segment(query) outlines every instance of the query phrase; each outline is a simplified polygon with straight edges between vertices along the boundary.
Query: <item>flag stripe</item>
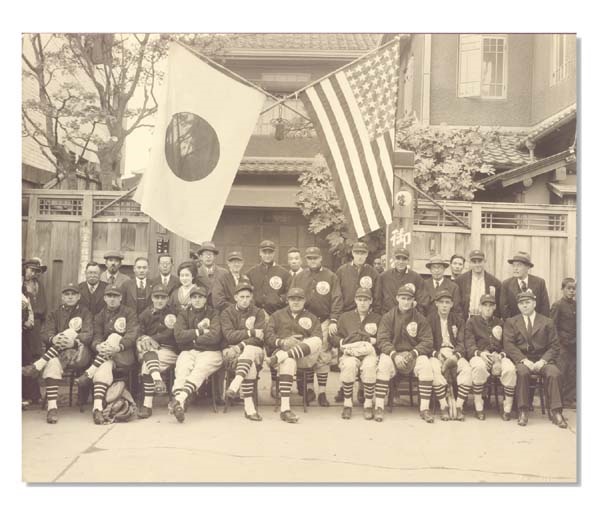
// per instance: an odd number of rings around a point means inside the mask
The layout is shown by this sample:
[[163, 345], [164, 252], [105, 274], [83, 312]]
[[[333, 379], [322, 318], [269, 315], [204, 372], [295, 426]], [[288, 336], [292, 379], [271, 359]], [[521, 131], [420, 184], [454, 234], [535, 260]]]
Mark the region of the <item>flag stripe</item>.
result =
[[323, 105], [319, 97], [315, 88], [310, 88], [300, 95], [310, 113], [313, 110], [315, 115], [310, 117], [314, 121], [316, 130], [322, 141], [324, 149], [329, 149], [329, 152], [324, 153], [334, 181], [340, 202], [347, 212], [348, 221], [353, 221], [357, 234], [362, 232], [363, 228], [351, 186], [349, 182], [346, 174], [341, 174], [338, 165], [343, 171], [344, 167], [344, 162], [340, 154], [341, 150], [338, 146], [334, 133]]
[[[361, 124], [362, 120], [358, 106], [343, 73], [338, 73], [331, 81], [334, 90], [339, 100], [343, 110], [355, 144], [360, 162], [358, 173], [364, 181], [367, 187], [367, 191], [361, 190], [364, 199], [367, 195], [368, 190], [369, 200], [375, 215], [376, 221], [376, 226], [371, 225], [369, 230], [372, 231], [377, 229], [385, 224], [385, 218], [381, 208], [386, 206], [385, 199], [383, 199], [383, 204], [381, 204], [382, 199], [377, 195], [381, 190], [379, 182], [374, 176], [376, 176], [376, 166], [372, 155], [370, 143], [364, 124]], [[369, 206], [366, 202], [364, 206]]]
[[391, 168], [389, 160], [385, 150], [384, 136], [381, 136], [371, 143], [372, 148], [377, 164], [377, 169], [380, 180], [381, 180], [386, 199], [388, 199], [388, 204], [391, 214], [392, 204], [392, 188], [390, 188], [390, 182], [393, 186], [393, 169]]
[[393, 130], [386, 133], [384, 137], [386, 152], [383, 153], [382, 157], [384, 165], [384, 170], [386, 170], [389, 183], [390, 191], [390, 200], [391, 198], [391, 193], [393, 190], [393, 163], [391, 162], [393, 154], [393, 142], [392, 138]]
[[[326, 96], [332, 111], [333, 116], [340, 131], [341, 142], [345, 145], [347, 154], [350, 161], [350, 166], [345, 169], [351, 177], [351, 184], [356, 184], [357, 188], [355, 194], [358, 198], [357, 203], [366, 219], [367, 223], [363, 225], [365, 233], [371, 232], [371, 228], [377, 227], [377, 221], [368, 191], [368, 186], [364, 180], [364, 176], [361, 169], [361, 164], [358, 150], [355, 143], [351, 127], [341, 104], [338, 95], [334, 89], [331, 79], [322, 81], [323, 91]], [[359, 238], [364, 235], [358, 234]]]

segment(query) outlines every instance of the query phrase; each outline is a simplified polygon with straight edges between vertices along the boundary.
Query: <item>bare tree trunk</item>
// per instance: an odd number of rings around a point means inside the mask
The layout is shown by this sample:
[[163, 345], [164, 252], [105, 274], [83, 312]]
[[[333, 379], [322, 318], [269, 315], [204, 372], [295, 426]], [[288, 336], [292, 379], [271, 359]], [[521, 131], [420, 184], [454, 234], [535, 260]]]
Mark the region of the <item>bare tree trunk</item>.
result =
[[115, 145], [111, 142], [98, 146], [97, 152], [100, 168], [99, 176], [102, 190], [113, 190], [113, 181], [119, 184], [119, 167], [120, 157]]

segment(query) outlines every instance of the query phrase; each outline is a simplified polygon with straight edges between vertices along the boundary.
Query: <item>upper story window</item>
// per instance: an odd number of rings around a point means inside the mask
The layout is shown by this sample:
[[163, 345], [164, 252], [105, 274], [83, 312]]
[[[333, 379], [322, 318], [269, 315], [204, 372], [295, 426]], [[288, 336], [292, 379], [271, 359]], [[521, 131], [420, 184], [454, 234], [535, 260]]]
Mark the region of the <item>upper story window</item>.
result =
[[502, 35], [469, 35], [459, 35], [458, 92], [458, 97], [477, 97], [495, 99], [506, 99], [507, 83], [507, 37]]
[[574, 75], [576, 60], [576, 42], [575, 35], [567, 34], [552, 34], [551, 64], [550, 68], [551, 72], [550, 83], [551, 86], [555, 85], [569, 77]]

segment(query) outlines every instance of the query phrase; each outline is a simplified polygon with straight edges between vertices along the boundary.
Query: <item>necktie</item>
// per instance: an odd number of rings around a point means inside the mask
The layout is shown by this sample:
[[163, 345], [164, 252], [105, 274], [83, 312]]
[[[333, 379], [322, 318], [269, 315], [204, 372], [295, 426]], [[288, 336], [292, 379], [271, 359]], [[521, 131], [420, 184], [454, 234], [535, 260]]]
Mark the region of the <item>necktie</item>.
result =
[[166, 276], [163, 276], [162, 278], [162, 282], [165, 287], [168, 285], [168, 280]]
[[440, 284], [440, 282], [438, 280], [434, 280], [435, 289], [438, 289]]
[[522, 292], [525, 292], [527, 290], [527, 286], [525, 282], [524, 281], [520, 281], [520, 288]]
[[532, 326], [531, 319], [528, 315], [526, 318], [527, 320], [528, 348], [528, 352], [531, 353], [533, 352], [533, 347], [531, 339], [532, 335]]
[[145, 289], [145, 284], [144, 280], [139, 280], [138, 287], [140, 289]]
[[113, 275], [109, 276], [109, 281], [110, 285], [114, 285], [115, 283], [115, 277], [116, 276]]

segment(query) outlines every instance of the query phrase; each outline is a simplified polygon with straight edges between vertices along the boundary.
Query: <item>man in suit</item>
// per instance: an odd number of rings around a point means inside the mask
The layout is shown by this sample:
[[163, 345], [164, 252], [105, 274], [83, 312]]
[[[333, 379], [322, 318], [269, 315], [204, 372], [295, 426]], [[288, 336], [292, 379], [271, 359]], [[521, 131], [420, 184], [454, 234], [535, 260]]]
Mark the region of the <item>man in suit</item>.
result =
[[461, 300], [460, 294], [457, 284], [448, 278], [444, 277], [444, 272], [449, 266], [449, 262], [436, 255], [430, 258], [426, 266], [431, 271], [431, 277], [424, 281], [423, 286], [423, 302], [424, 314], [427, 316], [437, 311], [435, 300], [438, 292], [445, 290], [449, 292], [452, 298], [453, 303], [452, 308], [452, 312], [462, 317]]
[[[469, 253], [470, 270], [457, 277], [455, 281], [458, 287], [462, 304], [461, 311], [465, 321], [471, 316], [480, 314], [480, 299], [484, 294], [488, 294], [495, 298], [495, 305], [499, 306], [501, 283], [498, 279], [491, 274], [485, 271], [485, 254], [480, 250], [474, 250]], [[498, 318], [500, 315], [496, 307], [494, 315]]]
[[302, 263], [302, 259], [300, 251], [297, 247], [291, 247], [288, 251], [288, 258], [289, 272], [292, 279], [299, 273], [303, 271]]
[[214, 243], [210, 241], [204, 241], [201, 245], [197, 253], [198, 263], [198, 274], [195, 283], [199, 286], [204, 286], [208, 293], [208, 305], [213, 307], [214, 303], [212, 295], [213, 286], [216, 279], [227, 274], [227, 270], [215, 264], [215, 260], [219, 252]]
[[109, 285], [120, 289], [129, 278], [128, 276], [120, 272], [120, 269], [124, 256], [120, 251], [110, 251], [104, 254], [106, 270], [101, 274], [100, 279]]
[[454, 254], [450, 260], [450, 270], [451, 274], [450, 279], [454, 281], [463, 273], [465, 262], [464, 256], [458, 254]]
[[561, 383], [561, 372], [555, 364], [559, 356], [560, 350], [560, 342], [552, 319], [536, 312], [536, 296], [531, 290], [517, 294], [517, 301], [520, 314], [510, 318], [505, 322], [504, 331], [504, 346], [506, 354], [516, 365], [517, 377], [516, 392], [517, 404], [519, 412], [518, 421], [519, 426], [526, 426], [528, 422], [528, 412], [530, 404], [529, 395], [529, 381], [532, 373], [543, 376], [546, 396], [552, 422], [562, 428], [567, 428], [567, 424], [562, 414]]
[[142, 256], [135, 259], [134, 270], [135, 278], [127, 280], [120, 289], [123, 293], [123, 304], [133, 309], [138, 316], [151, 304], [151, 296], [152, 288], [148, 279], [148, 260]]
[[150, 281], [151, 285], [162, 284], [165, 288], [170, 296], [173, 291], [180, 286], [180, 280], [172, 273], [173, 265], [173, 257], [167, 254], [158, 255], [158, 263], [159, 275]]
[[91, 314], [94, 315], [98, 314], [105, 306], [104, 297], [104, 292], [107, 285], [105, 282], [100, 280], [100, 265], [96, 262], [91, 262], [87, 263], [85, 271], [86, 280], [78, 285], [80, 296], [80, 304], [86, 307]]
[[517, 300], [517, 295], [530, 289], [536, 297], [536, 312], [549, 318], [550, 310], [549, 298], [545, 282], [542, 278], [529, 274], [529, 270], [534, 266], [528, 253], [519, 251], [513, 258], [508, 260], [508, 263], [512, 265], [513, 271], [513, 277], [503, 281], [501, 286], [500, 301], [500, 309], [501, 317], [505, 320], [520, 313]]
[[246, 275], [241, 273], [244, 264], [244, 260], [241, 252], [237, 251], [232, 251], [227, 256], [227, 263], [229, 270], [225, 274], [221, 275], [214, 280], [212, 295], [214, 308], [221, 312], [227, 308], [236, 305], [235, 296], [237, 286], [240, 282], [245, 283], [249, 283], [249, 279]]

